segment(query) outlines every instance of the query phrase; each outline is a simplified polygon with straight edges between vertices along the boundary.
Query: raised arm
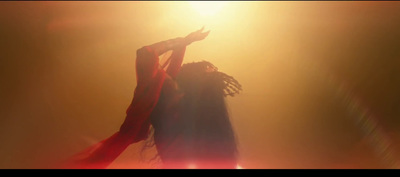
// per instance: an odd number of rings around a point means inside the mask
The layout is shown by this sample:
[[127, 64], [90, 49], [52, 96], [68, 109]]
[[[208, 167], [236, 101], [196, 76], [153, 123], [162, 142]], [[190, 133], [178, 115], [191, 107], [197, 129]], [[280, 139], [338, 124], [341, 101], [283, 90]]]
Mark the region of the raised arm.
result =
[[201, 28], [201, 29], [191, 33], [184, 37], [179, 37], [172, 39], [167, 40], [152, 44], [153, 45], [148, 45], [138, 50], [138, 51], [144, 48], [148, 49], [143, 51], [149, 51], [153, 52], [158, 56], [159, 56], [170, 50], [179, 50], [183, 47], [185, 47], [196, 41], [199, 41], [205, 39], [208, 35], [210, 31], [204, 32], [203, 33], [204, 28], [205, 27]]
[[174, 49], [172, 54], [168, 60], [165, 63], [166, 66], [169, 62], [168, 68], [166, 69], [166, 73], [173, 78], [175, 78], [178, 73], [181, 66], [183, 62], [184, 57], [186, 49], [186, 46], [181, 46]]
[[208, 34], [208, 32], [202, 34], [202, 29], [192, 33], [183, 38], [177, 38], [164, 41], [143, 47], [137, 50], [136, 68], [137, 76], [137, 85], [135, 89], [134, 97], [131, 104], [126, 111], [126, 117], [124, 122], [120, 128], [120, 132], [131, 137], [133, 143], [147, 138], [150, 122], [148, 118], [149, 117], [158, 101], [165, 76], [164, 72], [159, 65], [159, 56], [169, 50], [173, 50], [174, 52], [171, 57], [170, 66], [166, 71], [174, 76], [178, 71], [182, 62], [185, 49], [185, 47], [195, 41], [204, 39]]
[[156, 73], [159, 66], [159, 56], [170, 50], [174, 51], [173, 52], [169, 60], [169, 66], [166, 71], [170, 76], [175, 77], [179, 70], [182, 64], [186, 48], [186, 46], [196, 41], [203, 40], [210, 32], [203, 32], [204, 26], [202, 29], [195, 31], [184, 37], [180, 37], [163, 41], [150, 45], [145, 46], [137, 50], [136, 71], [138, 83], [143, 81], [147, 81], [153, 77]]
[[141, 48], [136, 51], [136, 76], [138, 85], [143, 84], [150, 81], [156, 74], [159, 68], [159, 55], [161, 55], [166, 52], [166, 51], [171, 50], [178, 45], [182, 45], [182, 38], [174, 38], [176, 39], [172, 39], [156, 43], [151, 45], [145, 46]]

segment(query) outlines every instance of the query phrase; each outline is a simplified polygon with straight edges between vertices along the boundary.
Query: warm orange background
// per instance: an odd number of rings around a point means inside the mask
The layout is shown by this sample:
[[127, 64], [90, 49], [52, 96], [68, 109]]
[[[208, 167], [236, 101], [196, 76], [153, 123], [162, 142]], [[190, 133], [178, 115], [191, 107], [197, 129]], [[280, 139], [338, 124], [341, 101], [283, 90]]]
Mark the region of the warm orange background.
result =
[[[373, 147], [364, 140], [361, 126], [354, 124], [355, 114], [350, 114], [348, 109], [353, 100], [358, 100], [360, 107], [370, 112], [392, 142], [392, 148], [400, 153], [397, 137], [399, 133], [400, 97], [400, 2], [229, 2], [212, 16], [203, 16], [187, 2], [72, 2], [0, 2], [0, 156], [0, 168], [50, 168], [49, 164], [59, 161], [112, 134], [118, 129], [124, 119], [125, 111], [132, 98], [135, 85], [135, 50], [141, 46], [171, 38], [183, 36], [205, 25], [211, 32], [208, 39], [188, 46], [185, 62], [208, 60], [215, 64], [220, 70], [234, 76], [243, 86], [243, 94], [228, 99], [232, 120], [239, 140], [240, 166], [247, 168], [385, 168], [380, 157], [374, 155]], [[139, 164], [138, 155], [141, 144], [130, 146], [110, 168], [149, 168], [144, 164]], [[338, 94], [338, 89], [345, 85], [347, 96]], [[397, 155], [393, 154], [393, 158], [398, 159]]]

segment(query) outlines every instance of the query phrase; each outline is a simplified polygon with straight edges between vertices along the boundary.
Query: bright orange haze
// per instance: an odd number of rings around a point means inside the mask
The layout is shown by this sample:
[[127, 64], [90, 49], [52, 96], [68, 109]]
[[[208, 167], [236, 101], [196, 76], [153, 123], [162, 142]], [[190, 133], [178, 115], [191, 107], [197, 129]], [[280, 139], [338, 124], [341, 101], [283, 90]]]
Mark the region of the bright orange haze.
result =
[[[135, 76], [135, 50], [143, 46], [167, 39], [183, 36], [203, 26], [211, 32], [206, 40], [190, 45], [187, 49], [185, 62], [208, 60], [224, 72], [235, 77], [243, 87], [243, 94], [227, 99], [232, 120], [239, 141], [240, 163], [241, 168], [382, 168], [387, 166], [389, 160], [399, 158], [397, 151], [389, 152], [390, 158], [385, 158], [378, 152], [384, 148], [369, 143], [365, 133], [371, 126], [357, 124], [354, 120], [363, 116], [376, 120], [384, 131], [378, 137], [392, 143], [391, 148], [398, 149], [399, 121], [399, 80], [400, 2], [270, 2], [266, 1], [250, 2], [222, 2], [215, 4], [206, 4], [212, 2], [133, 2], [47, 2], [16, 2], [0, 2], [0, 55], [1, 60], [0, 69], [0, 105], [0, 168], [51, 168], [50, 164], [57, 162], [114, 133], [124, 120], [125, 111], [131, 100], [136, 83]], [[151, 164], [139, 162], [141, 142], [128, 148], [110, 168], [150, 168]], [[155, 153], [154, 149], [144, 153], [145, 160], [151, 158]]]

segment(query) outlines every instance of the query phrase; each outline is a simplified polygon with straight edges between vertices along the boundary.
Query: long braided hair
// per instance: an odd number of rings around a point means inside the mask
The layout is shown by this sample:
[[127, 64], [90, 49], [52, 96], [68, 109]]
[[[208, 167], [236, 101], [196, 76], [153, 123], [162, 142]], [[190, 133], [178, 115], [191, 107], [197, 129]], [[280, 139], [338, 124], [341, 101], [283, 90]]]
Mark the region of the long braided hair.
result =
[[[231, 76], [219, 71], [213, 64], [207, 61], [202, 61], [198, 62], [188, 63], [182, 66], [175, 80], [181, 90], [184, 94], [181, 101], [179, 110], [184, 122], [182, 128], [186, 137], [188, 137], [194, 142], [191, 154], [195, 160], [208, 162], [206, 163], [213, 166], [212, 161], [227, 161], [236, 167], [237, 155], [237, 141], [230, 119], [225, 100], [226, 96], [233, 96], [239, 93], [243, 89], [238, 81]], [[153, 144], [150, 139], [146, 146]]]

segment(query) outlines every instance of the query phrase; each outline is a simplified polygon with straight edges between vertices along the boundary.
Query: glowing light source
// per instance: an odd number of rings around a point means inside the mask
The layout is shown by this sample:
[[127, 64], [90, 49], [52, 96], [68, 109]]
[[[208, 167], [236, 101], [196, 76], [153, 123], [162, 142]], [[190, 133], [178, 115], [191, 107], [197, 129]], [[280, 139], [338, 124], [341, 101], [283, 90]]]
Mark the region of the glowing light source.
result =
[[197, 11], [203, 16], [213, 16], [218, 12], [225, 6], [227, 2], [225, 1], [191, 1], [190, 3], [193, 8]]
[[189, 164], [188, 167], [188, 169], [196, 169], [198, 167], [196, 165], [192, 163], [193, 164]]

